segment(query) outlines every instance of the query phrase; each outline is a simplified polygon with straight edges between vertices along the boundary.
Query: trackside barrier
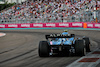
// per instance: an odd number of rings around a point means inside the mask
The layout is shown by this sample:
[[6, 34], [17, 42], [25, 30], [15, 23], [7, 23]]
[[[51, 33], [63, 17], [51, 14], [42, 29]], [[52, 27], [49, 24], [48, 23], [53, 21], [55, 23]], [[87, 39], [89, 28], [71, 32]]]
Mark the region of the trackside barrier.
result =
[[81, 22], [64, 22], [62, 23], [28, 23], [14, 24], [0, 24], [0, 28], [55, 28], [59, 27], [68, 28], [79, 28], [77, 27], [82, 28], [100, 28], [100, 23], [91, 23], [85, 22], [87, 23]]

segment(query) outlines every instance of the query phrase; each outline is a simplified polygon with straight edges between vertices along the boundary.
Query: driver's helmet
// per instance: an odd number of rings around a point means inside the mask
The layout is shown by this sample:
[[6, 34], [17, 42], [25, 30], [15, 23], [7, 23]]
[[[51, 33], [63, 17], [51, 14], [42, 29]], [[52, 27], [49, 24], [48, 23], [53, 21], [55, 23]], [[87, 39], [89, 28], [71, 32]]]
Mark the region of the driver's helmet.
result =
[[[63, 33], [61, 34], [63, 35], [67, 35], [68, 33], [67, 29], [66, 31], [65, 29]], [[63, 38], [63, 40], [66, 40], [66, 38]]]
[[65, 35], [68, 34], [68, 30], [64, 30], [65, 31], [61, 34]]
[[64, 32], [68, 32], [68, 30], [64, 30]]

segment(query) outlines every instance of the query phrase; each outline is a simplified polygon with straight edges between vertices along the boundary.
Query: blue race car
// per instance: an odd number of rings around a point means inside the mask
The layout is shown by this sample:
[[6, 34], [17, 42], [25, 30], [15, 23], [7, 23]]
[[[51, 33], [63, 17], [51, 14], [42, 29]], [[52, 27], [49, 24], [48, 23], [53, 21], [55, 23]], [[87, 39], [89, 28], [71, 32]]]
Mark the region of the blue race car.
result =
[[74, 54], [79, 56], [83, 56], [86, 55], [86, 50], [87, 52], [90, 51], [90, 41], [88, 37], [84, 37], [81, 39], [79, 38], [75, 39], [75, 34], [69, 34], [66, 32], [61, 33], [63, 34], [55, 34], [45, 35], [45, 36], [47, 40], [48, 41], [40, 41], [38, 51], [40, 57], [46, 57], [57, 53], [65, 55]]

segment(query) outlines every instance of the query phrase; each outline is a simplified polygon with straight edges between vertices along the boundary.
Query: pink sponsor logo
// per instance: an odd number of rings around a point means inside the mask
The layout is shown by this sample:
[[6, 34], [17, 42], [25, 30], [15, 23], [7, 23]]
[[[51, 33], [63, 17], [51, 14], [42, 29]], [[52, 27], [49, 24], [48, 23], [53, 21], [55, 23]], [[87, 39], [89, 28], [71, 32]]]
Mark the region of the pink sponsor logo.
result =
[[69, 23], [59, 23], [59, 27], [69, 27]]
[[34, 22], [33, 27], [43, 27], [43, 24], [36, 23], [36, 25]]
[[5, 28], [5, 26], [6, 25], [2, 24], [1, 23], [0, 28]]
[[10, 28], [18, 28], [18, 24], [8, 24], [7, 27]]
[[100, 28], [100, 24], [94, 24], [94, 28]]
[[95, 26], [91, 23], [87, 23], [87, 28], [93, 28]]
[[21, 24], [21, 27], [28, 28], [30, 28], [30, 24]]
[[56, 24], [54, 23], [46, 23], [44, 27], [56, 27]]
[[79, 22], [78, 23], [74, 22], [72, 23], [72, 27], [83, 27], [83, 23]]

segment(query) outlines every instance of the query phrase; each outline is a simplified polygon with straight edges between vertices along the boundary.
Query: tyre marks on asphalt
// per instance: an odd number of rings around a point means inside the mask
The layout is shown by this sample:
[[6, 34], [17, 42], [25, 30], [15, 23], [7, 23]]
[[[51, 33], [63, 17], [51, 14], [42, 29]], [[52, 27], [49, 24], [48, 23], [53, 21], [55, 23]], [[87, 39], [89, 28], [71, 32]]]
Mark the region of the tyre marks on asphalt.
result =
[[[76, 56], [72, 57], [44, 57], [42, 58], [38, 56], [38, 45], [39, 41], [44, 40], [45, 40], [45, 34], [52, 33], [58, 33], [62, 31], [63, 30], [59, 31], [61, 30], [25, 30], [24, 33], [22, 29], [21, 34], [18, 30], [17, 32], [15, 31], [12, 33], [8, 31], [8, 33], [15, 35], [15, 36], [16, 37], [20, 37], [18, 38], [24, 37], [27, 39], [25, 40], [23, 39], [22, 41], [24, 42], [18, 41], [19, 42], [22, 42], [18, 44], [20, 45], [16, 44], [15, 45], [14, 43], [17, 43], [17, 41], [14, 42], [13, 44], [14, 44], [15, 46], [12, 46], [10, 49], [15, 47], [16, 46], [19, 46], [19, 47], [11, 51], [0, 54], [5, 57], [0, 57], [1, 62], [3, 63], [0, 64], [0, 67], [35, 67], [33, 66], [38, 67], [64, 67], [69, 64], [76, 60], [77, 59], [81, 57], [74, 57]], [[16, 36], [18, 33], [19, 35], [20, 36]], [[75, 30], [74, 34], [76, 32]], [[80, 34], [79, 38], [81, 36]], [[8, 39], [10, 38], [9, 36]], [[4, 62], [1, 61], [6, 61]], [[13, 40], [15, 40], [14, 38]], [[72, 34], [72, 31], [71, 32]], [[6, 42], [7, 44], [7, 41]], [[9, 44], [9, 41], [8, 42]]]
[[[24, 37], [19, 38], [18, 35], [14, 34], [7, 34], [7, 36], [0, 38], [0, 44], [1, 42], [0, 47], [0, 54], [3, 54], [14, 50], [20, 47], [24, 44], [25, 44], [26, 40], [26, 38]], [[16, 36], [16, 37], [15, 38], [15, 36]]]
[[[2, 66], [6, 67], [10, 66], [15, 65], [13, 67], [18, 65], [19, 62], [20, 63], [22, 62], [20, 61], [25, 62], [25, 60], [26, 60], [33, 57], [37, 56], [38, 55], [33, 53], [36, 53], [37, 48], [35, 48], [33, 49], [27, 50], [17, 54], [15, 53], [15, 55], [11, 55], [11, 57], [9, 57], [4, 60], [0, 61], [0, 66]], [[16, 50], [13, 51], [14, 53], [15, 51]], [[27, 60], [27, 62], [28, 62], [28, 61]], [[6, 65], [7, 65], [8, 66], [6, 66]], [[16, 63], [17, 63], [17, 64], [16, 64]]]
[[[14, 48], [14, 46], [10, 47], [10, 50], [5, 51], [1, 52], [1, 54], [0, 54], [0, 66], [5, 65], [10, 63], [10, 61], [12, 62], [13, 60], [15, 60], [21, 57], [21, 59], [19, 59], [20, 60], [24, 58], [23, 56], [27, 56], [29, 54], [30, 55], [30, 53], [34, 52], [37, 48], [35, 47], [33, 48], [33, 44], [30, 44], [26, 42], [28, 41], [29, 39], [27, 40], [27, 37], [24, 37], [24, 39], [23, 42], [20, 43], [21, 45], [18, 45], [18, 46], [17, 45], [14, 45], [17, 46], [17, 47]], [[26, 40], [25, 42], [24, 40]], [[15, 39], [15, 40], [17, 40]], [[18, 62], [16, 61], [16, 62]], [[7, 66], [7, 67], [9, 67]], [[21, 38], [21, 37], [20, 37]], [[12, 48], [13, 48], [13, 49]], [[37, 53], [37, 52], [36, 52]], [[2, 59], [3, 58], [3, 59]], [[5, 66], [4, 66], [5, 67]]]
[[25, 55], [28, 54], [37, 49], [37, 48], [34, 49], [29, 51], [19, 55], [8, 59], [1, 61], [0, 60], [0, 64], [6, 62], [14, 59]]

